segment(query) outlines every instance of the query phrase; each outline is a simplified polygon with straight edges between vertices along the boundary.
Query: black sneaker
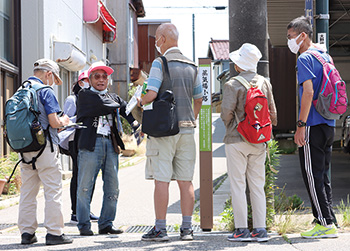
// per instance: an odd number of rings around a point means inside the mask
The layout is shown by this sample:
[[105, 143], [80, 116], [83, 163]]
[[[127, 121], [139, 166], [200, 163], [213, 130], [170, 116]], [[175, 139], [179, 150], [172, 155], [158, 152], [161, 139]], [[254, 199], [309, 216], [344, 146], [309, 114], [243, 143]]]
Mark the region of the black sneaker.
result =
[[251, 232], [251, 237], [253, 241], [264, 242], [268, 241], [269, 237], [268, 239], [267, 231], [265, 229], [258, 231], [255, 229], [254, 228], [252, 234]]
[[77, 218], [75, 214], [72, 214], [71, 217], [70, 223], [73, 224], [78, 224], [78, 222]]
[[141, 240], [146, 241], [160, 241], [158, 242], [164, 241], [168, 241], [169, 239], [166, 229], [162, 229], [158, 231], [157, 232], [154, 226], [148, 233], [143, 235]]
[[25, 244], [24, 245], [36, 243], [38, 241], [36, 235], [35, 237], [35, 232], [34, 234], [24, 233], [21, 236], [21, 244]]
[[228, 236], [228, 240], [231, 241], [251, 241], [250, 235], [250, 231], [247, 229], [235, 229], [235, 230], [232, 235]]
[[94, 215], [91, 211], [90, 214], [90, 220], [96, 222], [99, 220], [99, 217]]
[[180, 239], [185, 241], [189, 241], [193, 240], [193, 230], [191, 229], [180, 229], [181, 233], [180, 231]]
[[59, 236], [57, 235], [53, 235], [48, 233], [46, 236], [46, 245], [54, 245], [65, 244], [69, 244], [73, 242], [73, 239], [63, 234]]

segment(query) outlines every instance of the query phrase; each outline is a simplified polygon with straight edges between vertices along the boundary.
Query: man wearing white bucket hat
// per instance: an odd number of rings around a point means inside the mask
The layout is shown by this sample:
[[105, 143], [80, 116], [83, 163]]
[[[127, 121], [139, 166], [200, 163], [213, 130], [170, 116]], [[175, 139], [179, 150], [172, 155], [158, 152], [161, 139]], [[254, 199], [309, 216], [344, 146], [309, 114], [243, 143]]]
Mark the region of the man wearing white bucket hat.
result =
[[[237, 79], [242, 78], [251, 85], [257, 86], [263, 93], [266, 96], [271, 120], [273, 125], [277, 125], [277, 114], [272, 92], [272, 87], [269, 81], [265, 78], [257, 74], [257, 64], [262, 56], [258, 48], [254, 44], [245, 43], [237, 50], [230, 53], [230, 58], [234, 63], [235, 72], [239, 73], [238, 78], [232, 78], [224, 85], [222, 105], [221, 106], [221, 116], [226, 128], [226, 133], [224, 139], [227, 162], [228, 173], [232, 198], [232, 204], [234, 215], [235, 232], [227, 238], [230, 241], [248, 241], [252, 240], [261, 241], [268, 241], [266, 229], [266, 202], [264, 190], [265, 180], [265, 167], [266, 147], [264, 143], [252, 144], [243, 139], [237, 130], [238, 122], [245, 120], [245, 106], [247, 94], [247, 88]], [[247, 212], [246, 185], [246, 180], [248, 181], [253, 217], [253, 232], [248, 231]]]

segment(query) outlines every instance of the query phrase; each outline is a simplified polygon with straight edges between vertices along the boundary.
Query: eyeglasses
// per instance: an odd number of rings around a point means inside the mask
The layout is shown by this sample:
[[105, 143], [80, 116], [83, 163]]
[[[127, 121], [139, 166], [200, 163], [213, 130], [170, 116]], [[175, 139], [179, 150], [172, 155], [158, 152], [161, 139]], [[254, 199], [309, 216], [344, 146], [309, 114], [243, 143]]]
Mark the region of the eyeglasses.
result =
[[107, 80], [108, 76], [107, 74], [102, 74], [96, 73], [94, 74], [93, 75], [94, 79], [97, 80], [98, 80], [102, 77], [103, 80]]

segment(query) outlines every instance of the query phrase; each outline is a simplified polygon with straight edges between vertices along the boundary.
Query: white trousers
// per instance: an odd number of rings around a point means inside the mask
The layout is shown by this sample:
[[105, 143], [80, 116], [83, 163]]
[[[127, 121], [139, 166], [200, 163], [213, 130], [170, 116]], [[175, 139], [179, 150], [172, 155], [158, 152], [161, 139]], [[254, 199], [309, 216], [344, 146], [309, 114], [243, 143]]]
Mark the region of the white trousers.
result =
[[265, 167], [266, 149], [265, 144], [251, 144], [244, 142], [238, 142], [240, 143], [229, 144], [225, 144], [225, 149], [226, 153], [228, 174], [232, 198], [232, 203], [234, 218], [235, 228], [248, 228], [246, 186], [246, 179], [248, 183], [252, 208], [253, 224], [253, 228], [266, 228], [266, 199], [264, 190], [265, 180]]
[[[40, 185], [43, 184], [45, 200], [45, 216], [44, 225], [46, 228], [48, 233], [55, 235], [61, 235], [64, 224], [63, 216], [61, 208], [62, 204], [61, 198], [62, 192], [62, 187], [61, 164], [58, 155], [58, 150], [57, 145], [54, 145], [54, 152], [51, 152], [50, 143], [47, 142], [46, 148], [40, 157], [36, 160], [36, 168], [34, 171], [31, 165], [21, 163], [21, 175], [22, 183], [20, 195], [18, 226], [20, 230], [21, 234], [26, 233], [33, 234], [36, 230], [38, 226], [37, 217], [37, 200], [36, 198], [40, 188]], [[25, 160], [29, 161], [32, 157], [37, 155], [37, 152], [24, 153]]]

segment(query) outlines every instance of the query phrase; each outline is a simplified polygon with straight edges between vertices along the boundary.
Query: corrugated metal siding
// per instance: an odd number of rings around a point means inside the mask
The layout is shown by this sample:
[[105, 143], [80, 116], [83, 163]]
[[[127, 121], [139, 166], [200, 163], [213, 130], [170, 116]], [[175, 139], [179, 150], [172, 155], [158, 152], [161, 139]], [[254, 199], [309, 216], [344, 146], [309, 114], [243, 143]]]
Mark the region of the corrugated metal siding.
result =
[[286, 28], [289, 22], [295, 18], [304, 15], [305, 4], [305, 0], [294, 0], [290, 1], [286, 0], [267, 0], [268, 20], [268, 32], [271, 42], [274, 47], [285, 46], [287, 45], [287, 41], [286, 36], [287, 32]]

